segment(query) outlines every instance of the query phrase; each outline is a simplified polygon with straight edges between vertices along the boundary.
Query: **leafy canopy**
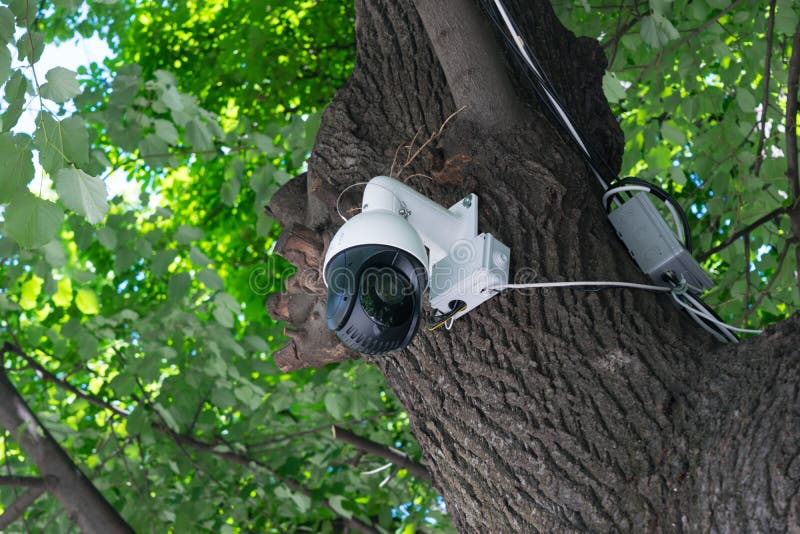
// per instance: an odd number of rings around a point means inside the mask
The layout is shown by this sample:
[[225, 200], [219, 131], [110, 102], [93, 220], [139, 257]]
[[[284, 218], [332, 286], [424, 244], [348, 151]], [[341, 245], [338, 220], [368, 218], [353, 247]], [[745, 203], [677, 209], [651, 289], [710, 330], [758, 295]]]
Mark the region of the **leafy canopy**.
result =
[[[270, 253], [281, 230], [262, 210], [276, 189], [304, 168], [322, 110], [353, 68], [353, 3], [288, 0], [182, 2], [57, 0], [51, 4], [14, 0], [0, 10], [0, 78], [4, 99], [0, 114], [0, 202], [4, 205], [0, 227], [0, 337], [23, 350], [3, 363], [19, 391], [63, 447], [137, 531], [340, 531], [348, 519], [372, 523], [383, 532], [450, 530], [443, 505], [431, 488], [400, 470], [382, 486], [387, 473], [361, 476], [384, 462], [331, 439], [329, 427], [335, 423], [419, 458], [405, 415], [377, 370], [359, 361], [283, 375], [269, 355], [286, 341], [283, 328], [264, 313], [265, 295], [280, 289], [293, 268]], [[796, 246], [787, 210], [799, 202], [786, 176], [786, 107], [789, 100], [787, 68], [799, 17], [791, 1], [754, 5], [724, 0], [653, 0], [649, 3], [555, 2], [557, 13], [577, 33], [598, 38], [611, 61], [603, 85], [626, 133], [623, 173], [657, 181], [691, 212], [693, 238], [717, 284], [707, 300], [729, 321], [755, 325], [777, 321], [798, 309]], [[61, 67], [38, 73], [36, 63], [45, 47], [95, 32], [108, 41], [115, 56], [74, 72]], [[53, 498], [41, 498], [11, 530], [68, 530], [68, 519]], [[37, 474], [9, 432], [0, 441], [2, 464], [10, 474]], [[13, 502], [17, 490], [0, 486], [0, 508]], [[33, 131], [17, 128], [24, 113], [35, 115]]]

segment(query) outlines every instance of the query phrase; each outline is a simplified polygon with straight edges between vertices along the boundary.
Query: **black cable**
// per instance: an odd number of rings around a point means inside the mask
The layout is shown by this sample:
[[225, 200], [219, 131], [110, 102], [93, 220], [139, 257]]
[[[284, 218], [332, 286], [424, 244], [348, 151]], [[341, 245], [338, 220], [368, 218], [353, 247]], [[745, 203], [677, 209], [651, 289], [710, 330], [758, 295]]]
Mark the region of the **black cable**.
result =
[[[485, 5], [491, 1], [483, 0], [482, 4], [488, 16], [499, 30], [502, 36], [513, 52], [514, 57], [523, 64], [522, 74], [530, 83], [539, 99], [556, 123], [560, 124], [569, 133], [570, 125], [580, 139], [580, 143], [569, 134], [571, 141], [577, 145], [587, 163], [594, 173], [609, 184], [619, 178], [605, 160], [599, 157], [590, 144], [587, 143], [585, 135], [576, 125], [574, 120], [564, 104], [535, 54], [524, 40], [522, 44], [539, 73], [532, 70], [517, 47], [513, 37], [509, 35], [504, 24], [499, 19], [494, 6], [490, 8]], [[566, 124], [558, 111], [553, 105], [545, 90], [547, 90], [563, 112], [570, 124]], [[519, 30], [512, 20], [511, 24], [512, 30], [520, 36]]]

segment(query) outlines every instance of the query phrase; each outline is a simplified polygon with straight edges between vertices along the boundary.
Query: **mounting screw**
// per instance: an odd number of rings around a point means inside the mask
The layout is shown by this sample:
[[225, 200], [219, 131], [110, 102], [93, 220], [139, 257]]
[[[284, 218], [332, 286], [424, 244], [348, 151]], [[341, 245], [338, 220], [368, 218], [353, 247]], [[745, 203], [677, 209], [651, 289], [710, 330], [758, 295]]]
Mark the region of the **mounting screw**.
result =
[[465, 197], [462, 201], [462, 204], [463, 206], [468, 208], [471, 206], [472, 202], [471, 196], [467, 196], [469, 197]]
[[408, 218], [408, 216], [412, 213], [407, 208], [403, 207], [398, 211], [398, 212], [400, 216], [401, 216], [404, 218]]

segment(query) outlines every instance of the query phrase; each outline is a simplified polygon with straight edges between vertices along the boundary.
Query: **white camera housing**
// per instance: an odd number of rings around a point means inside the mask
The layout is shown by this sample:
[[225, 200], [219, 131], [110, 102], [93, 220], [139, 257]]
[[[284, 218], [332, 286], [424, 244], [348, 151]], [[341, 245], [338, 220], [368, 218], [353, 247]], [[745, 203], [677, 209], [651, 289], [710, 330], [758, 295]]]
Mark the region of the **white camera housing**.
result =
[[[486, 288], [508, 283], [510, 249], [489, 234], [478, 234], [478, 197], [472, 193], [447, 209], [402, 183], [387, 176], [378, 176], [369, 181], [364, 190], [361, 212], [347, 221], [335, 235], [327, 251], [323, 267], [324, 280], [329, 289], [328, 324], [347, 345], [366, 353], [364, 343], [378, 339], [383, 332], [380, 322], [353, 327], [348, 319], [342, 319], [345, 304], [339, 301], [340, 308], [331, 313], [331, 298], [336, 296], [330, 288], [330, 281], [334, 274], [330, 268], [334, 263], [340, 271], [345, 264], [355, 280], [369, 260], [369, 251], [394, 250], [413, 264], [421, 265], [425, 273], [410, 274], [418, 279], [411, 284], [429, 288], [430, 303], [436, 314], [456, 319], [496, 294]], [[359, 251], [352, 254], [358, 264], [344, 263], [341, 256], [349, 251]], [[414, 303], [414, 314], [421, 314], [421, 300]], [[405, 342], [389, 351], [404, 347], [414, 335], [412, 331]], [[359, 300], [355, 283], [351, 300]], [[407, 268], [402, 276], [408, 277], [410, 272]], [[410, 327], [416, 330], [418, 321]]]

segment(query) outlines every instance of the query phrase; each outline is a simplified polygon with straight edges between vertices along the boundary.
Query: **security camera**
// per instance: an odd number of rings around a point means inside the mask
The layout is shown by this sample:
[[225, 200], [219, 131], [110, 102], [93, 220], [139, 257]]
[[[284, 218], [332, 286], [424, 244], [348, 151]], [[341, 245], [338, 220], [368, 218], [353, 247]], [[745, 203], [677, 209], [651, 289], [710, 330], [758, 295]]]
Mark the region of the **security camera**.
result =
[[326, 312], [327, 325], [351, 349], [368, 355], [402, 349], [408, 345], [418, 329], [422, 315], [423, 293], [428, 288], [431, 306], [436, 317], [452, 320], [459, 318], [494, 295], [487, 288], [508, 283], [510, 249], [489, 234], [477, 234], [478, 198], [473, 193], [447, 209], [402, 183], [385, 176], [378, 176], [367, 182], [362, 199], [361, 212], [345, 222], [335, 235], [326, 254], [323, 267], [324, 279], [328, 289]]

